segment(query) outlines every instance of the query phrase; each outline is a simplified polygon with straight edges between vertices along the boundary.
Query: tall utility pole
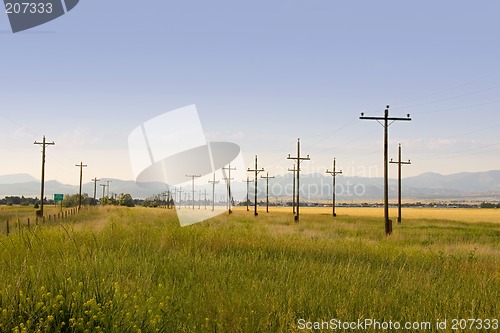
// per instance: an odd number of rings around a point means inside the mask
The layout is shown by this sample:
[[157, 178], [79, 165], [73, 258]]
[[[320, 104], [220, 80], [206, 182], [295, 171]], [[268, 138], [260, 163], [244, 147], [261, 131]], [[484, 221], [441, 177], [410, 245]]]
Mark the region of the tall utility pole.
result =
[[411, 164], [410, 160], [406, 161], [408, 162], [403, 162], [401, 159], [401, 144], [399, 144], [398, 162], [392, 160], [388, 163], [391, 163], [398, 164], [398, 221], [397, 219], [398, 224], [402, 224], [401, 203], [402, 184], [401, 173], [401, 166], [403, 165], [407, 165]]
[[294, 216], [296, 212], [295, 207], [296, 207], [295, 202], [295, 174], [297, 170], [296, 169], [296, 165], [294, 164], [292, 169], [288, 168], [288, 171], [293, 171], [293, 188], [292, 192], [293, 210], [293, 211]]
[[296, 198], [296, 214], [294, 218], [295, 222], [298, 223], [299, 221], [299, 209], [300, 203], [299, 205], [300, 199], [299, 201], [300, 187], [300, 162], [303, 160], [310, 160], [309, 155], [306, 156], [308, 157], [300, 157], [300, 138], [298, 138], [297, 143], [297, 156], [295, 157], [291, 157], [289, 153], [287, 159], [292, 159], [296, 161], [297, 166], [296, 175], [297, 173], [296, 188], [297, 186], [296, 193], [297, 197]]
[[[361, 114], [360, 119], [365, 120], [375, 120], [381, 124], [384, 128], [384, 209], [385, 229], [386, 235], [392, 235], [392, 222], [389, 218], [388, 199], [388, 127], [396, 121], [411, 121], [410, 114], [407, 114], [407, 118], [399, 118], [389, 117], [389, 105], [386, 106], [384, 117], [365, 117], [363, 112]], [[380, 122], [382, 119], [383, 123]]]
[[208, 190], [204, 189], [204, 201], [205, 211], [207, 208], [207, 191]]
[[105, 184], [100, 184], [100, 185], [103, 189], [102, 199], [104, 199], [105, 195], [105, 190], [107, 185]]
[[209, 180], [208, 182], [212, 184], [212, 211], [214, 211], [215, 199], [215, 184], [219, 183], [219, 181], [216, 181], [215, 176], [215, 171], [213, 174], [213, 180], [211, 181]]
[[192, 179], [192, 209], [194, 210], [195, 208], [194, 203], [195, 199], [195, 195], [194, 182], [195, 178], [198, 178], [202, 176], [200, 175], [187, 175], [185, 176]]
[[276, 178], [273, 176], [270, 177], [268, 172], [267, 171], [266, 176], [261, 176], [261, 178], [266, 179], [266, 211], [268, 214], [269, 210], [269, 179], [272, 178]]
[[94, 183], [94, 190], [93, 201], [93, 205], [96, 205], [96, 191], [97, 181], [99, 181], [101, 180], [96, 178], [98, 177], [93, 178], [95, 179], [91, 179]]
[[336, 217], [335, 208], [335, 202], [336, 182], [336, 177], [338, 174], [342, 174], [342, 170], [338, 171], [336, 171], [336, 161], [334, 157], [333, 164], [333, 169], [332, 171], [326, 170], [326, 173], [331, 174], [333, 179], [332, 184], [333, 188], [332, 193], [332, 206], [333, 208], [332, 213], [333, 217]]
[[263, 172], [264, 170], [263, 168], [259, 169], [258, 168], [258, 158], [256, 154], [255, 156], [255, 168], [253, 169], [248, 168], [247, 171], [250, 172], [255, 172], [254, 183], [254, 190], [255, 194], [254, 201], [254, 216], [258, 216], [257, 207], [257, 190], [258, 174], [259, 172]]
[[183, 191], [181, 186], [180, 186], [178, 191], [177, 192], [179, 195], [179, 203], [178, 208], [180, 211], [182, 204], [182, 193], [185, 191]]
[[249, 184], [251, 181], [247, 175], [247, 177], [246, 181], [244, 179], [244, 182], [246, 182], [247, 193], [246, 199], [246, 203], [247, 211], [249, 211]]
[[41, 145], [42, 147], [42, 157], [41, 178], [41, 197], [40, 208], [39, 213], [38, 211], [39, 216], [43, 216], [44, 198], [44, 188], [45, 168], [45, 152], [46, 146], [51, 145], [55, 145], [54, 141], [50, 142], [46, 142], [46, 139], [44, 135], [43, 138], [42, 142], [39, 142], [35, 141], [34, 144]]
[[82, 181], [83, 167], [87, 167], [87, 165], [83, 165], [82, 161], [80, 164], [74, 165], [80, 168], [80, 175], [79, 192], [79, 204], [78, 209], [82, 208], [81, 207], [82, 195]]
[[113, 181], [109, 180], [108, 180], [106, 181], [107, 185], [107, 196], [106, 194], [107, 198], [109, 198], [109, 193], [110, 183]]
[[228, 177], [225, 177], [222, 179], [227, 180], [227, 185], [228, 201], [227, 199], [228, 207], [228, 211], [230, 215], [232, 213], [231, 206], [232, 197], [230, 183], [231, 185], [231, 180], [234, 178], [231, 178], [231, 170], [236, 170], [236, 168], [231, 168], [230, 162], [228, 166], [229, 167], [223, 167], [222, 170], [225, 174], [225, 170], [228, 170]]

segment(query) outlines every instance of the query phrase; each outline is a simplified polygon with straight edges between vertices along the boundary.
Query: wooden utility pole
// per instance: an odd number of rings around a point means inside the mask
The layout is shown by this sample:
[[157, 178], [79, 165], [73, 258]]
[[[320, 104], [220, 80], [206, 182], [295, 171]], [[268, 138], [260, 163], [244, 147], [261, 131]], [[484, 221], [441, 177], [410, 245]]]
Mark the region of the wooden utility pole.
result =
[[292, 169], [288, 168], [288, 171], [293, 171], [293, 186], [292, 193], [293, 211], [294, 216], [296, 212], [295, 199], [295, 174], [297, 170], [296, 169], [296, 165], [294, 164]]
[[244, 180], [245, 183], [246, 182], [246, 187], [247, 191], [246, 202], [247, 211], [249, 211], [249, 183], [252, 181], [248, 179], [250, 178], [248, 176], [246, 180], [247, 181]]
[[336, 161], [334, 157], [333, 164], [333, 169], [332, 171], [326, 170], [326, 173], [331, 174], [333, 179], [332, 184], [333, 189], [332, 190], [332, 213], [333, 217], [336, 217], [335, 208], [335, 202], [336, 182], [336, 177], [338, 174], [342, 174], [342, 170], [338, 171], [336, 171]]
[[195, 178], [198, 178], [202, 176], [200, 175], [186, 175], [186, 177], [188, 177], [192, 179], [192, 208], [194, 211], [195, 207], [194, 203], [195, 199], [195, 195], [194, 182]]
[[[392, 234], [392, 222], [389, 218], [388, 197], [388, 127], [396, 121], [411, 121], [410, 114], [407, 114], [407, 118], [399, 118], [389, 117], [389, 105], [386, 106], [384, 117], [365, 117], [362, 112], [360, 119], [365, 120], [375, 120], [381, 124], [384, 128], [384, 211], [385, 229], [386, 235]], [[383, 123], [379, 122], [383, 120]], [[391, 123], [388, 122], [391, 121]]]
[[272, 178], [276, 178], [273, 176], [269, 176], [269, 174], [267, 171], [266, 176], [261, 176], [261, 178], [266, 179], [266, 211], [268, 214], [269, 210], [269, 179]]
[[108, 199], [109, 197], [109, 192], [110, 184], [112, 181], [110, 180], [108, 180], [106, 181], [107, 185], [107, 193], [106, 195]]
[[208, 182], [212, 184], [212, 211], [214, 211], [215, 199], [215, 184], [219, 183], [219, 181], [216, 181], [215, 176], [215, 171], [213, 174], [213, 180], [211, 181], [209, 180]]
[[96, 205], [96, 191], [97, 181], [99, 181], [101, 180], [96, 178], [98, 177], [93, 178], [95, 179], [91, 179], [94, 183], [94, 190], [93, 201], [93, 205]]
[[399, 143], [399, 147], [398, 160], [397, 162], [392, 160], [388, 163], [398, 164], [398, 221], [397, 219], [398, 224], [402, 224], [402, 213], [401, 215], [402, 207], [401, 199], [402, 187], [401, 166], [403, 165], [407, 165], [411, 164], [410, 160], [406, 161], [408, 162], [403, 162], [401, 159], [401, 143]]
[[229, 167], [222, 167], [223, 173], [225, 173], [225, 170], [228, 170], [228, 177], [225, 177], [222, 179], [227, 180], [227, 191], [228, 195], [227, 204], [229, 214], [233, 213], [232, 212], [231, 207], [232, 198], [231, 189], [231, 180], [234, 178], [231, 178], [231, 170], [236, 170], [236, 168], [231, 168], [230, 162], [228, 166]]
[[46, 142], [46, 139], [44, 135], [43, 138], [42, 142], [39, 142], [35, 141], [34, 144], [41, 145], [42, 147], [42, 157], [41, 178], [41, 195], [40, 206], [40, 210], [37, 212], [38, 216], [43, 216], [44, 200], [44, 188], [45, 168], [45, 152], [46, 146], [51, 145], [55, 145], [54, 141], [50, 142]]
[[82, 181], [83, 167], [87, 167], [87, 165], [83, 165], [82, 161], [80, 164], [74, 165], [80, 168], [80, 175], [79, 192], [79, 204], [78, 209], [82, 208], [81, 207], [82, 195]]
[[[99, 185], [103, 188], [102, 199], [104, 201], [105, 194], [106, 184], [101, 184]], [[101, 203], [102, 205], [102, 202]]]
[[255, 168], [253, 169], [248, 168], [247, 171], [249, 172], [253, 172], [255, 173], [254, 180], [254, 190], [255, 194], [254, 199], [254, 216], [258, 216], [257, 207], [257, 194], [258, 178], [258, 174], [259, 172], [263, 172], [264, 170], [263, 168], [259, 169], [258, 168], [258, 158], [256, 154], [255, 156]]
[[303, 160], [310, 160], [309, 155], [306, 156], [308, 157], [300, 157], [300, 138], [298, 138], [297, 141], [297, 156], [295, 157], [291, 157], [289, 153], [287, 159], [292, 159], [296, 161], [297, 167], [296, 174], [297, 172], [296, 188], [297, 186], [296, 193], [297, 197], [296, 202], [297, 207], [296, 208], [296, 214], [294, 218], [294, 219], [297, 224], [299, 221], [299, 214], [300, 198], [299, 200], [300, 194], [300, 162]]

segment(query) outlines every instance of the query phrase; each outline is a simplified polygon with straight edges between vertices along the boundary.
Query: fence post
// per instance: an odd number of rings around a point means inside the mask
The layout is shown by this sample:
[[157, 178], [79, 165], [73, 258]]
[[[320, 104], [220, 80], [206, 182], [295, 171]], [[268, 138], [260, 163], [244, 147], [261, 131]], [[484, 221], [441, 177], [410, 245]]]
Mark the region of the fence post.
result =
[[8, 236], [10, 232], [9, 224], [9, 220], [6, 220], [6, 230]]
[[29, 229], [30, 227], [30, 218], [27, 218], [27, 225]]

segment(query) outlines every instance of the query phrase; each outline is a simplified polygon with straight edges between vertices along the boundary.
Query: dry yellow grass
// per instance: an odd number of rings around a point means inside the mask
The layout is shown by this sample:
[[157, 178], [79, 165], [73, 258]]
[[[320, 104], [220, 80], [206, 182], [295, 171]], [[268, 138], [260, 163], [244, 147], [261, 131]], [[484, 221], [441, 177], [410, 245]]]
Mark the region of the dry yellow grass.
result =
[[[450, 208], [403, 208], [402, 213], [403, 219], [426, 219], [449, 220], [468, 222], [477, 222], [500, 223], [500, 209], [496, 209]], [[384, 213], [383, 208], [373, 207], [337, 207], [336, 212], [339, 217], [343, 215], [361, 217], [383, 217]], [[300, 213], [307, 215], [328, 215], [332, 213], [332, 207], [300, 207]], [[292, 214], [292, 207], [269, 207], [270, 212], [281, 213], [288, 213]], [[396, 221], [398, 213], [396, 208], [391, 208], [389, 213], [391, 220]], [[259, 213], [265, 213], [265, 207], [259, 207]], [[236, 210], [246, 210], [246, 208], [241, 207], [237, 207]]]

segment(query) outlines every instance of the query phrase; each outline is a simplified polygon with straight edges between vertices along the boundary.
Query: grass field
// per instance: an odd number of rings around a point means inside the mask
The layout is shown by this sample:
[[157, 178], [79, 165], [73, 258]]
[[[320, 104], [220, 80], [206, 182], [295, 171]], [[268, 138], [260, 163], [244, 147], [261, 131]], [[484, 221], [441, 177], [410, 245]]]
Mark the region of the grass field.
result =
[[[451, 332], [454, 319], [482, 319], [482, 324], [490, 323], [490, 330], [480, 330], [476, 320], [472, 329], [460, 329], [459, 321], [456, 332], [493, 331], [500, 318], [500, 212], [496, 210], [472, 210], [404, 209], [402, 225], [394, 225], [393, 236], [385, 237], [381, 209], [338, 208], [336, 220], [329, 216], [331, 209], [303, 208], [300, 223], [294, 223], [291, 212], [273, 209], [267, 214], [261, 211], [258, 217], [240, 207], [230, 216], [222, 215], [199, 224], [183, 228], [179, 227], [174, 211], [161, 209], [101, 207], [84, 211], [62, 223], [47, 224], [7, 235], [0, 234], [0, 256], [2, 268], [0, 272], [0, 332], [285, 332], [318, 331], [333, 331], [331, 323], [375, 320], [380, 323], [413, 323], [415, 328], [401, 331], [414, 332]], [[366, 326], [356, 331], [378, 332], [384, 329]], [[438, 329], [436, 322], [445, 320], [447, 329]]]

